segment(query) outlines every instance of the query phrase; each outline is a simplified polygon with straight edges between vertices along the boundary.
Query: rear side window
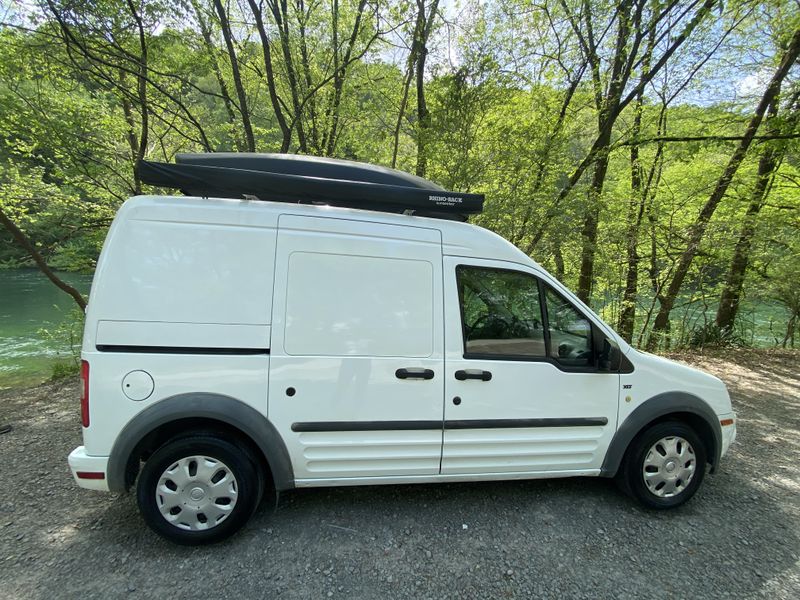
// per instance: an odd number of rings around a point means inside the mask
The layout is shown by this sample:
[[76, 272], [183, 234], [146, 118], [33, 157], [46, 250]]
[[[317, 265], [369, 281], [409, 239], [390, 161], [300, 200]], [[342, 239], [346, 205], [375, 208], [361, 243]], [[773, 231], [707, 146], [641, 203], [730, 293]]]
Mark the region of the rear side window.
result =
[[465, 354], [522, 357], [545, 357], [546, 353], [538, 280], [531, 275], [514, 271], [459, 265], [456, 270], [461, 307]]
[[433, 308], [433, 267], [430, 262], [379, 257], [300, 252], [290, 254], [284, 346], [286, 354], [298, 356], [396, 356], [425, 358], [432, 355], [434, 327]]

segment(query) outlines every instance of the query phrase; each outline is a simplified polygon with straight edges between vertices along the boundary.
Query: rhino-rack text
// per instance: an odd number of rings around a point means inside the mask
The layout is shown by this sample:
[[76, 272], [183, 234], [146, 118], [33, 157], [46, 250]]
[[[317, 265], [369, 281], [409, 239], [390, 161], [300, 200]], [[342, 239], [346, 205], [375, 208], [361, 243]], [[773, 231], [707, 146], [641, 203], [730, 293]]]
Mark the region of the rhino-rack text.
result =
[[438, 196], [430, 195], [429, 200], [439, 205], [451, 205], [458, 204], [462, 203], [462, 197], [454, 197]]

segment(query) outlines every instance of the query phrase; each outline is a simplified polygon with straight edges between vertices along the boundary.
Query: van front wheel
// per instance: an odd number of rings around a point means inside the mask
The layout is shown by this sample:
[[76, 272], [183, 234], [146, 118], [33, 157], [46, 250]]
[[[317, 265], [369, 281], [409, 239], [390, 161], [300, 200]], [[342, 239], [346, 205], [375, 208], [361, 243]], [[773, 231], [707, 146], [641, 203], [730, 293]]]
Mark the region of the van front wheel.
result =
[[256, 467], [247, 454], [225, 439], [209, 435], [176, 439], [165, 444], [148, 459], [141, 472], [137, 486], [137, 498], [140, 510], [147, 524], [160, 535], [179, 544], [194, 545], [218, 542], [238, 531], [251, 517], [259, 503], [262, 489]]
[[672, 421], [657, 424], [643, 432], [632, 444], [628, 451], [621, 475], [623, 487], [645, 506], [656, 509], [664, 509], [676, 507], [688, 501], [695, 493], [700, 486], [705, 474], [707, 458], [704, 444], [692, 428], [680, 422]]

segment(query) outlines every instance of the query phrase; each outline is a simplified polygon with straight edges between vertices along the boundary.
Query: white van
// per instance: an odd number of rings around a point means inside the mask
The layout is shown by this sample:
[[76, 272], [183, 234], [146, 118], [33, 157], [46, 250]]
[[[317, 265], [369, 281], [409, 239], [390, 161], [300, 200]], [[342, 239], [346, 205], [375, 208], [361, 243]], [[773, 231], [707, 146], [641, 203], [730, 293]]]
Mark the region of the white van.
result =
[[[269, 155], [181, 155], [177, 165], [140, 163], [144, 180], [193, 192], [199, 197], [141, 196], [126, 201], [109, 230], [92, 285], [83, 344], [83, 444], [69, 455], [69, 465], [79, 487], [120, 493], [135, 486], [143, 519], [158, 533], [178, 543], [195, 544], [222, 540], [244, 525], [264, 497], [274, 504], [278, 492], [298, 487], [522, 479], [576, 476], [617, 477], [623, 488], [649, 508], [670, 508], [684, 503], [699, 489], [708, 465], [713, 472], [736, 435], [736, 418], [724, 383], [703, 372], [633, 349], [563, 285], [512, 244], [482, 228], [457, 221], [483, 203], [481, 197], [451, 193], [410, 175], [359, 163]], [[243, 196], [248, 199], [201, 197], [207, 195]]]

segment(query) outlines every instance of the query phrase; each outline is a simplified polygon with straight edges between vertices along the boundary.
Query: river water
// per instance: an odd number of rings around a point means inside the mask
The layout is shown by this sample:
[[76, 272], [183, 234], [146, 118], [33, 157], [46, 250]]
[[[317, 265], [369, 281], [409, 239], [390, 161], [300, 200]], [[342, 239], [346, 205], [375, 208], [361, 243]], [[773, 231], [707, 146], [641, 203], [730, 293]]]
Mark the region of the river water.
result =
[[[40, 332], [44, 329], [51, 330], [74, 315], [70, 314], [77, 306], [72, 298], [56, 287], [37, 269], [16, 269], [12, 270], [0, 270], [0, 389], [21, 385], [28, 386], [40, 383], [52, 375], [53, 366], [56, 362], [72, 360], [68, 344], [49, 339]], [[84, 294], [88, 294], [92, 278], [92, 274], [59, 273], [61, 277]]]

